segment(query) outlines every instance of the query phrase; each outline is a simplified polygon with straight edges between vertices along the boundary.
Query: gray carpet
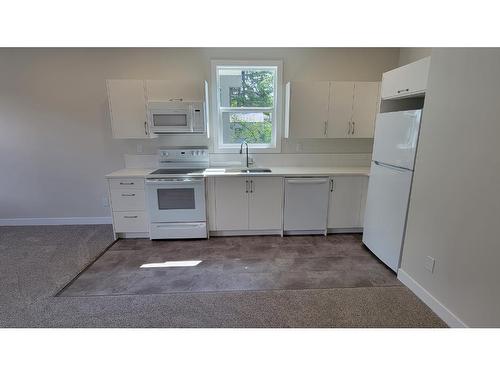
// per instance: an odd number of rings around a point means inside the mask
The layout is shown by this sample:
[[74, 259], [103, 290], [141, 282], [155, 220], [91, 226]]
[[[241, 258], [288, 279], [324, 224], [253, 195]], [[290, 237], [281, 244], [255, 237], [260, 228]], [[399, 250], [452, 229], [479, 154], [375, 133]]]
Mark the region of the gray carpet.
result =
[[365, 287], [324, 289], [181, 293], [146, 295], [66, 297], [53, 296], [112, 241], [111, 227], [104, 225], [82, 226], [0, 227], [0, 327], [7, 327], [445, 327], [444, 323], [426, 306], [404, 286]]

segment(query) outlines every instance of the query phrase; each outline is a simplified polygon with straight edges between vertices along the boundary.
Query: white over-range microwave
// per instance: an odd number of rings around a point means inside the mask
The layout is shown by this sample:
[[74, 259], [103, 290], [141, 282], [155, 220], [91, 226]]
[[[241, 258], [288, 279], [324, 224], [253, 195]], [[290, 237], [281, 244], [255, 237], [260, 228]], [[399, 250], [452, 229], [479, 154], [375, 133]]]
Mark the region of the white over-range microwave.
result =
[[152, 102], [148, 102], [148, 112], [151, 132], [155, 134], [190, 133], [204, 133], [206, 121], [204, 103], [201, 101], [156, 101]]

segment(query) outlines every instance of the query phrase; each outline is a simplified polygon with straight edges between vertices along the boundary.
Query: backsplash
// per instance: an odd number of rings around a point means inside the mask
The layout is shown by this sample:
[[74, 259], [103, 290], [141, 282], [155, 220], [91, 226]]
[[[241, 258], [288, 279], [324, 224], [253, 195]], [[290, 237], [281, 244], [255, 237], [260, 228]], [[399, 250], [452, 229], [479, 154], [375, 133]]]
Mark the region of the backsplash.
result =
[[[373, 139], [282, 139], [281, 154], [358, 154], [371, 153], [373, 146]], [[211, 151], [211, 143], [204, 135], [170, 135], [148, 140], [123, 140], [122, 142], [126, 143], [126, 149], [128, 154], [154, 154], [159, 147], [180, 146], [188, 146], [201, 145], [208, 146]]]
[[[256, 166], [270, 167], [275, 166], [285, 167], [290, 166], [339, 167], [369, 167], [371, 160], [371, 153], [320, 154], [316, 153], [312, 154], [250, 154], [250, 156]], [[124, 154], [125, 168], [157, 168], [157, 154]], [[218, 154], [212, 153], [210, 156], [210, 167], [231, 167], [243, 165], [245, 162], [245, 155], [235, 154]]]

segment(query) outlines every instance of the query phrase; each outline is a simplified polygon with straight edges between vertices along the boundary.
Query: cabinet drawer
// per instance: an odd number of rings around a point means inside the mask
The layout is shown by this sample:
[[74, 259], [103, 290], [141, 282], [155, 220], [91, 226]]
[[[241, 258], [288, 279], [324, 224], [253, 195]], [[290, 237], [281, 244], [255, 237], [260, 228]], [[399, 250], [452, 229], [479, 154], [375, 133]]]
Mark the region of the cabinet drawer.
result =
[[110, 179], [110, 188], [113, 189], [144, 189], [144, 179], [142, 178], [121, 178], [119, 179]]
[[111, 189], [111, 193], [112, 211], [145, 211], [145, 191], [138, 189]]
[[113, 212], [114, 223], [115, 227], [115, 232], [125, 233], [128, 232], [148, 232], [147, 216], [145, 211], [124, 211], [122, 212]]

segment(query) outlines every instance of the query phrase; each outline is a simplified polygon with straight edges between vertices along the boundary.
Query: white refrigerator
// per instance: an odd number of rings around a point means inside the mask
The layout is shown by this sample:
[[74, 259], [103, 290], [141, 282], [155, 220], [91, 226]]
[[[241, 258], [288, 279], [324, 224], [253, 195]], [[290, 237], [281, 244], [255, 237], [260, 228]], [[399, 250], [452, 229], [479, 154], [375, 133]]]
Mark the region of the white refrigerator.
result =
[[422, 111], [418, 110], [382, 113], [377, 115], [372, 159], [364, 221], [363, 242], [379, 259], [396, 272], [399, 268], [405, 230], [407, 213], [417, 144]]

